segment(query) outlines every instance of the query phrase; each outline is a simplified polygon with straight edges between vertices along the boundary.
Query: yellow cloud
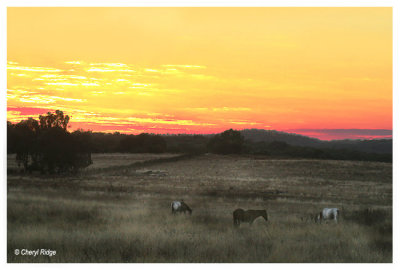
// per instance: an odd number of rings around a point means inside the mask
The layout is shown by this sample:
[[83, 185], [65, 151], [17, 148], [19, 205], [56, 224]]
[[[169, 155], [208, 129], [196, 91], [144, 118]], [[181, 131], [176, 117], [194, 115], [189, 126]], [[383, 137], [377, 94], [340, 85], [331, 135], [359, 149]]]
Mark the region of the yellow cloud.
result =
[[97, 68], [90, 68], [85, 71], [90, 72], [135, 72], [135, 70], [127, 69], [115, 69], [99, 67], [95, 67]]
[[85, 62], [79, 61], [68, 61], [63, 63], [75, 65], [80, 65], [84, 63]]
[[33, 71], [31, 72], [60, 72], [63, 70], [52, 68], [36, 67], [32, 67], [14, 66], [8, 66], [7, 69], [12, 70]]
[[241, 107], [221, 107], [209, 108], [205, 107], [201, 108], [201, 107], [199, 108], [186, 108], [186, 110], [191, 111], [197, 111], [201, 112], [201, 111], [205, 112], [209, 111], [208, 112], [212, 111], [213, 112], [232, 112], [249, 111], [253, 110], [251, 108]]
[[77, 102], [81, 103], [87, 101], [84, 99], [77, 99], [64, 97], [56, 96], [51, 96], [36, 94], [32, 95], [24, 95], [16, 97], [20, 102], [27, 103], [47, 104], [51, 103], [55, 103], [59, 101], [73, 102]]
[[206, 67], [207, 66], [193, 65], [162, 65], [162, 67], [166, 67], [179, 68], [194, 69], [205, 69]]

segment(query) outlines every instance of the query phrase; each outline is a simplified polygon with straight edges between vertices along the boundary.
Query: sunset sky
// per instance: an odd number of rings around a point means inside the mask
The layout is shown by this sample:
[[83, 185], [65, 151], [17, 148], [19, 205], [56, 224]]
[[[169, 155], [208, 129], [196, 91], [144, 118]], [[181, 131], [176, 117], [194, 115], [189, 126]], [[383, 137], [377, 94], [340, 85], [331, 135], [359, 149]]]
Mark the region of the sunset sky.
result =
[[237, 129], [253, 128], [286, 131], [324, 139], [361, 138], [390, 138], [392, 128], [392, 8], [141, 8], [36, 8], [7, 8], [7, 120], [15, 122], [59, 109], [71, 116], [70, 130], [81, 128], [96, 131], [130, 133], [217, 133], [230, 128]]

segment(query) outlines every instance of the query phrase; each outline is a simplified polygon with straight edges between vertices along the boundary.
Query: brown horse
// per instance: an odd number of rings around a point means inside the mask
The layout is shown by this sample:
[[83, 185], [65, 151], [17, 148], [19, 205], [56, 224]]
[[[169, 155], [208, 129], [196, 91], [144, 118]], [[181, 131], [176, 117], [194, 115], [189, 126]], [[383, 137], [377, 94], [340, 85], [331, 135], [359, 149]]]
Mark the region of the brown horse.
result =
[[243, 222], [249, 223], [251, 226], [254, 221], [257, 218], [261, 216], [267, 221], [268, 221], [268, 216], [266, 210], [249, 210], [245, 211], [245, 210], [238, 208], [240, 209], [236, 209], [233, 213], [233, 222], [235, 227], [241, 226], [240, 225], [240, 223]]

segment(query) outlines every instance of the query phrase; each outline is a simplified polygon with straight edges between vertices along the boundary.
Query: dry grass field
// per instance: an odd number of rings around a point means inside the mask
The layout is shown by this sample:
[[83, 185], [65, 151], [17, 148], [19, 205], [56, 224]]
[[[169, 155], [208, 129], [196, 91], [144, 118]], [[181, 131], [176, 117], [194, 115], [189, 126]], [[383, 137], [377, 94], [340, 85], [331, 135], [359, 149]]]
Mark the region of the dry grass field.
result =
[[[108, 154], [92, 154], [92, 158], [93, 164], [84, 169], [87, 171], [95, 170], [95, 169], [112, 167], [117, 166], [126, 166], [138, 162], [163, 158], [174, 157], [179, 155], [175, 154], [153, 154], [149, 153], [139, 154], [117, 153], [112, 153]], [[15, 159], [16, 155], [11, 153], [7, 158], [7, 167], [10, 169], [18, 169], [18, 165]]]
[[[80, 175], [56, 177], [36, 175], [26, 175], [14, 172], [8, 175], [8, 248], [8, 262], [392, 262], [392, 164], [388, 163], [345, 161], [272, 159], [252, 156], [229, 156], [205, 155], [175, 159], [171, 156], [119, 155], [93, 155], [93, 168], [87, 170]], [[246, 209], [267, 209], [269, 217], [268, 223], [260, 218], [251, 226], [245, 224], [238, 228], [233, 228], [232, 213], [238, 207]], [[338, 225], [331, 222], [316, 224], [309, 217], [318, 213], [324, 207], [338, 207], [342, 211]], [[192, 215], [171, 215], [170, 201], [183, 199], [194, 210]], [[14, 254], [15, 249], [49, 249], [57, 251], [55, 256], [26, 256]], [[130, 160], [147, 160], [160, 157], [166, 159], [135, 165]]]

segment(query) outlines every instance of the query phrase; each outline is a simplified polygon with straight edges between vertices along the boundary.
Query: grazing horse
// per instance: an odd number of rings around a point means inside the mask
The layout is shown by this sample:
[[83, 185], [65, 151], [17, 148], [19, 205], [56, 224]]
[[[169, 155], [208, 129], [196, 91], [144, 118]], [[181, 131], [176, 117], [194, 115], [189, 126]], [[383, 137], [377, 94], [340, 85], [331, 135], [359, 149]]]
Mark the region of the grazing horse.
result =
[[321, 223], [323, 219], [324, 220], [334, 220], [336, 224], [337, 223], [339, 214], [339, 209], [337, 208], [324, 208], [316, 217], [316, 222], [317, 222]]
[[268, 221], [268, 216], [266, 210], [249, 210], [245, 211], [245, 210], [238, 208], [240, 209], [236, 209], [233, 213], [233, 223], [235, 227], [241, 226], [240, 225], [240, 223], [243, 222], [249, 223], [251, 226], [254, 221], [257, 218], [261, 216], [267, 221]]
[[173, 201], [171, 204], [172, 213], [174, 214], [178, 213], [176, 212], [182, 213], [182, 212], [186, 214], [186, 211], [189, 212], [190, 216], [192, 213], [192, 209], [182, 200], [180, 201]]

